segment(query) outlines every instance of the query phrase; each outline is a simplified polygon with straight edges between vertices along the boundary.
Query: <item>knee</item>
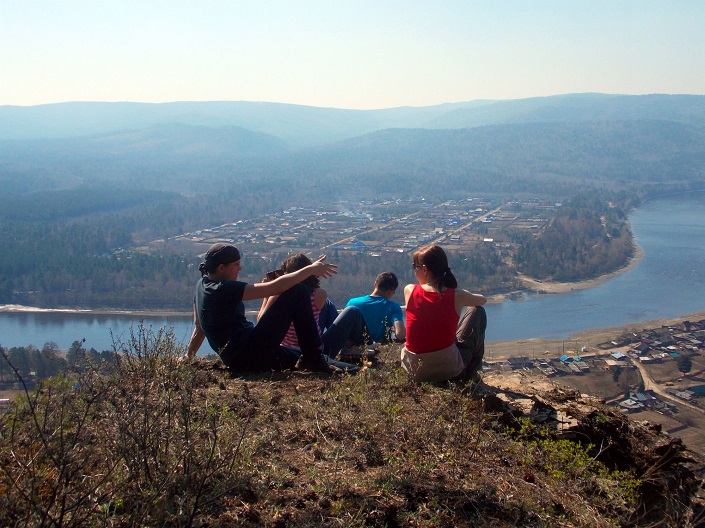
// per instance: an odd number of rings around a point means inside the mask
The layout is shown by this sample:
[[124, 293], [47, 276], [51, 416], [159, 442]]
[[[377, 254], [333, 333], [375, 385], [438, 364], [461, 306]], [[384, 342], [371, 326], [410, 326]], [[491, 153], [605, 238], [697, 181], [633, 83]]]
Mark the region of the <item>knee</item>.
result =
[[357, 307], [353, 306], [347, 306], [339, 313], [342, 314], [340, 315], [345, 314], [349, 317], [356, 317], [361, 316], [361, 312], [360, 311]]
[[281, 297], [287, 297], [296, 298], [304, 296], [308, 299], [310, 295], [307, 287], [303, 283], [298, 283], [293, 286], [278, 296]]
[[478, 306], [477, 308], [476, 306], [478, 321], [484, 329], [485, 328], [487, 324], [487, 318], [486, 311], [483, 306]]

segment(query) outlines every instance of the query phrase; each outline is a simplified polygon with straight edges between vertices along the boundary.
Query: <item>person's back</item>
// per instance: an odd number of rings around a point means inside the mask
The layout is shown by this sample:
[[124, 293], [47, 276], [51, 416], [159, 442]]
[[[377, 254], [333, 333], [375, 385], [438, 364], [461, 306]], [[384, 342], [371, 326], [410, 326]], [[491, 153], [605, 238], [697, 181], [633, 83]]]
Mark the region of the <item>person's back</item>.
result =
[[455, 289], [446, 289], [441, 293], [434, 291], [427, 291], [417, 283], [412, 289], [407, 302], [407, 324], [406, 349], [417, 354], [423, 354], [446, 348], [454, 344], [459, 317], [455, 308]]
[[486, 315], [482, 306], [486, 301], [485, 297], [459, 288], [456, 280], [449, 267], [446, 254], [440, 246], [430, 245], [416, 251], [413, 256], [413, 266], [418, 284], [408, 284], [404, 290], [406, 305], [407, 331], [407, 342], [401, 353], [402, 368], [417, 382], [433, 382], [449, 380], [479, 379], [478, 374], [484, 354], [484, 334], [486, 326]]
[[354, 306], [359, 309], [365, 321], [369, 338], [376, 342], [387, 342], [390, 338], [390, 334], [394, 332], [396, 339], [402, 341], [405, 337], [405, 332], [402, 309], [399, 304], [391, 300], [398, 286], [398, 280], [395, 274], [390, 272], [383, 272], [375, 280], [373, 292], [369, 295], [353, 298], [348, 301], [347, 306]]

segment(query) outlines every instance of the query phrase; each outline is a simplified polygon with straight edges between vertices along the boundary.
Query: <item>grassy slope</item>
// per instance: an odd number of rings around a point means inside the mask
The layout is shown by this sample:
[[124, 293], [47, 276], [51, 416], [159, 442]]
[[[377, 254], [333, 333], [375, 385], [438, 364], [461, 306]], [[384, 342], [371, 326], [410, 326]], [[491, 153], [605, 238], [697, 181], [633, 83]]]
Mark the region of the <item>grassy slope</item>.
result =
[[[4, 415], [1, 429], [0, 524], [124, 525], [301, 526], [626, 526], [660, 522], [665, 526], [688, 525], [696, 480], [682, 465], [682, 446], [569, 391], [553, 387], [527, 386], [525, 394], [513, 393], [511, 406], [497, 390], [411, 384], [398, 366], [396, 347], [382, 351], [379, 364], [361, 375], [335, 378], [299, 372], [233, 378], [217, 364], [202, 359], [193, 365], [178, 364], [172, 336], [142, 334], [132, 341], [118, 373], [108, 377], [82, 372], [81, 383], [53, 381], [31, 399], [33, 412], [21, 406]], [[529, 402], [526, 413], [549, 418], [540, 428], [522, 417], [520, 401]], [[555, 416], [571, 423], [560, 425]]]

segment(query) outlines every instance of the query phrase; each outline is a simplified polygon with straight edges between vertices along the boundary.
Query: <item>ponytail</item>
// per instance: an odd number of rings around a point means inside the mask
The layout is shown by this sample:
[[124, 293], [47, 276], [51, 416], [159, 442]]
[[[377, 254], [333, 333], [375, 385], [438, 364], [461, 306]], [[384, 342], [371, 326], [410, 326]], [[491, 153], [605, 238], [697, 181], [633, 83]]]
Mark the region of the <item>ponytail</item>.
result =
[[442, 284], [445, 288], [454, 289], [458, 287], [458, 283], [457, 280], [452, 272], [449, 266], [443, 274]]
[[454, 289], [458, 287], [458, 283], [449, 266], [446, 253], [439, 245], [431, 244], [416, 251], [413, 256], [414, 264], [426, 266], [430, 274], [429, 284], [440, 292], [443, 288]]

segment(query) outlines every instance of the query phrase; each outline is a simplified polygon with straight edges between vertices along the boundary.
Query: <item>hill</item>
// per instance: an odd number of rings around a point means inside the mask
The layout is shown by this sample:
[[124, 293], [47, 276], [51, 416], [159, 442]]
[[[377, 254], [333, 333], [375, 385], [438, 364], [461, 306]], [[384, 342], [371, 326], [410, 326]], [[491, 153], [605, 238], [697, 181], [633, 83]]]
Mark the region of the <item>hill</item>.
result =
[[383, 349], [379, 365], [356, 376], [329, 378], [302, 372], [232, 377], [218, 364], [203, 359], [193, 364], [178, 363], [172, 335], [141, 333], [124, 346], [117, 371], [104, 376], [89, 368], [66, 380], [53, 379], [1, 417], [0, 523], [4, 524], [80, 526], [106, 524], [129, 526], [198, 525], [237, 526], [546, 526], [696, 526], [703, 512], [695, 497], [699, 481], [689, 468], [693, 462], [680, 442], [605, 408], [600, 402], [536, 378], [525, 377], [518, 388], [501, 388], [500, 378], [490, 378], [485, 386], [412, 385], [397, 365], [398, 349]]
[[358, 110], [315, 107], [276, 103], [239, 101], [148, 103], [68, 102], [27, 107], [0, 106], [0, 140], [64, 138], [109, 134], [125, 130], [139, 130], [155, 126], [177, 124], [207, 127], [239, 127], [280, 138], [296, 148], [326, 144], [389, 128], [453, 129], [488, 125], [548, 122], [570, 122], [648, 120], [671, 121], [702, 126], [705, 115], [705, 96], [659, 94], [636, 96], [586, 93], [512, 100], [479, 100], [422, 107], [403, 107], [374, 110]]

